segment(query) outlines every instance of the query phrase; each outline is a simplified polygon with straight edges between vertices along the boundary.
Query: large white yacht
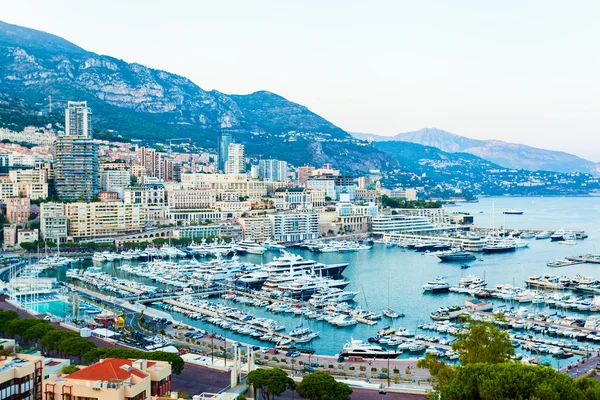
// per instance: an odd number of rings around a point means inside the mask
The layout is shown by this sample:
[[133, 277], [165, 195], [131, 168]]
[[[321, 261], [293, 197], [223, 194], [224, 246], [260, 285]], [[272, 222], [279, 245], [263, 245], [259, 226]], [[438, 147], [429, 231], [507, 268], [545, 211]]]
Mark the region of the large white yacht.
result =
[[355, 296], [359, 294], [359, 292], [354, 292], [350, 291], [346, 292], [341, 289], [337, 288], [331, 288], [327, 289], [321, 290], [313, 295], [309, 301], [310, 304], [316, 307], [321, 307], [325, 306], [330, 303], [337, 303], [349, 301], [353, 300]]
[[346, 287], [350, 282], [343, 279], [338, 280], [329, 278], [325, 278], [314, 276], [307, 275], [288, 283], [279, 285], [278, 290], [282, 292], [284, 296], [303, 300], [308, 298], [319, 291], [328, 288], [335, 288], [342, 289]]
[[376, 358], [393, 359], [397, 358], [403, 352], [396, 350], [387, 350], [377, 345], [366, 343], [360, 340], [356, 340], [352, 339], [351, 341], [345, 344], [340, 354], [341, 356], [348, 357]]
[[262, 255], [267, 249], [259, 244], [253, 241], [247, 240], [243, 240], [245, 241], [238, 242], [236, 245], [237, 248], [239, 248], [249, 254], [253, 254]]
[[297, 270], [310, 271], [321, 276], [336, 276], [341, 274], [345, 270], [348, 265], [347, 263], [331, 264], [327, 264], [319, 263], [313, 260], [304, 260], [301, 256], [292, 254], [283, 250], [281, 257], [274, 257], [273, 261], [266, 264], [263, 269], [271, 274], [281, 274], [289, 271], [292, 269]]

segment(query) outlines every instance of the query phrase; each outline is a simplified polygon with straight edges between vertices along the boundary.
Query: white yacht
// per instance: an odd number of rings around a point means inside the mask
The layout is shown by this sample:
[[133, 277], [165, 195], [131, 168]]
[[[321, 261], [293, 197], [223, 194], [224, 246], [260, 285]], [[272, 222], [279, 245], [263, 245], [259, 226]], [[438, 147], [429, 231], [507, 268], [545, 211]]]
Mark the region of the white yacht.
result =
[[350, 357], [377, 358], [390, 359], [394, 359], [403, 353], [397, 350], [387, 350], [377, 345], [366, 343], [360, 340], [352, 340], [345, 344], [339, 356]]
[[238, 242], [236, 246], [241, 249], [250, 254], [253, 254], [262, 255], [267, 249], [259, 244], [253, 241], [247, 240], [239, 242]]
[[268, 250], [274, 251], [281, 250], [285, 250], [286, 247], [285, 246], [274, 241], [270, 239], [268, 239], [262, 243], [262, 246], [266, 248]]
[[304, 260], [301, 256], [292, 254], [282, 250], [282, 255], [279, 257], [274, 257], [273, 261], [266, 264], [263, 269], [272, 275], [285, 273], [292, 269], [299, 270], [311, 271], [318, 275], [326, 277], [329, 276], [338, 276], [345, 270], [348, 265], [347, 263], [333, 264], [327, 264], [319, 263], [313, 260]]
[[342, 289], [346, 287], [350, 282], [343, 279], [337, 279], [325, 278], [306, 275], [287, 284], [279, 284], [278, 290], [282, 292], [284, 296], [303, 300], [311, 296], [321, 290], [329, 288], [335, 288]]
[[316, 293], [309, 299], [309, 303], [315, 307], [322, 307], [330, 303], [336, 303], [345, 302], [353, 300], [355, 296], [359, 294], [358, 292], [344, 291], [338, 288], [331, 288], [327, 289], [323, 289]]
[[426, 283], [428, 284], [423, 285], [423, 290], [426, 292], [439, 293], [448, 292], [450, 289], [451, 285], [443, 280], [440, 276], [436, 280]]

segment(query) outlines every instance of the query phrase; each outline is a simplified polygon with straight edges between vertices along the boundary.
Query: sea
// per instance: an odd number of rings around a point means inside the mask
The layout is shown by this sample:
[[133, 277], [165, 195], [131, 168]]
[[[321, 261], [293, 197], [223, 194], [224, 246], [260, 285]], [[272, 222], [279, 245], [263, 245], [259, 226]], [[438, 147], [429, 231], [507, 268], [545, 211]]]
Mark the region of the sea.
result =
[[[447, 213], [466, 212], [475, 216], [475, 226], [525, 230], [529, 229], [542, 230], [582, 230], [589, 234], [589, 239], [578, 240], [576, 245], [561, 245], [554, 241], [531, 239], [529, 247], [520, 249], [512, 253], [484, 255], [477, 253], [477, 260], [470, 263], [470, 269], [461, 269], [461, 263], [441, 263], [437, 257], [417, 252], [413, 250], [376, 244], [370, 250], [351, 253], [315, 253], [305, 250], [291, 250], [305, 258], [327, 263], [349, 263], [343, 275], [351, 283], [345, 290], [361, 292], [354, 300], [356, 306], [379, 312], [389, 307], [405, 314], [404, 318], [391, 321], [384, 317], [377, 325], [369, 326], [362, 324], [343, 328], [333, 326], [323, 321], [311, 320], [288, 314], [273, 314], [261, 308], [229, 303], [234, 307], [245, 310], [255, 316], [273, 318], [290, 330], [302, 324], [320, 332], [320, 337], [310, 344], [317, 354], [332, 355], [339, 353], [344, 343], [352, 339], [366, 340], [376, 335], [378, 330], [390, 325], [395, 328], [403, 327], [418, 333], [431, 335], [433, 333], [416, 330], [420, 324], [430, 322], [429, 314], [441, 307], [456, 305], [464, 305], [467, 295], [455, 293], [433, 294], [424, 293], [421, 286], [437, 277], [444, 277], [450, 284], [456, 284], [464, 276], [472, 274], [486, 279], [490, 288], [502, 283], [524, 287], [524, 280], [531, 274], [550, 274], [572, 276], [578, 274], [600, 278], [600, 264], [583, 264], [560, 268], [546, 267], [547, 263], [567, 256], [600, 253], [600, 197], [498, 197], [494, 198], [481, 198], [477, 203], [466, 203], [447, 207]], [[182, 314], [172, 313], [175, 320], [246, 343], [261, 345], [266, 344], [248, 336], [235, 334], [206, 322], [191, 320]], [[277, 256], [278, 252], [267, 252], [263, 255], [243, 255], [240, 260], [256, 263], [265, 263]], [[505, 209], [518, 209], [523, 211], [522, 215], [503, 215]], [[113, 267], [105, 266], [114, 274], [133, 279]], [[544, 310], [544, 306], [528, 304], [520, 305], [533, 310]], [[570, 314], [585, 317], [589, 314], [566, 311]], [[226, 300], [213, 299], [222, 302]]]

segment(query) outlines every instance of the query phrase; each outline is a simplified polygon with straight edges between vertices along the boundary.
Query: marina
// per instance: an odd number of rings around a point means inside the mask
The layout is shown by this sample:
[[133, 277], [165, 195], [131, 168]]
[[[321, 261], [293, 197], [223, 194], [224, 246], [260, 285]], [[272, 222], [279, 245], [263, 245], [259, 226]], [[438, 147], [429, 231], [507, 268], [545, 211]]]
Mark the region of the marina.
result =
[[[465, 304], [468, 298], [476, 297], [492, 304], [494, 310], [511, 310], [507, 316], [525, 306], [530, 313], [557, 314], [585, 322], [597, 310], [594, 283], [581, 281], [578, 290], [561, 287], [560, 277], [554, 278], [548, 265], [554, 259], [568, 263], [568, 278], [600, 276], [600, 271], [594, 263], [597, 229], [584, 219], [574, 220], [571, 227], [563, 222], [555, 224], [590, 233], [591, 239], [577, 241], [577, 253], [588, 255], [575, 258], [571, 247], [559, 246], [549, 240], [535, 240], [534, 228], [538, 225], [551, 228], [551, 224], [529, 221], [536, 213], [520, 205], [527, 213], [513, 217], [525, 225], [502, 228], [508, 232], [518, 230], [527, 238], [528, 246], [511, 252], [489, 253], [457, 250], [456, 238], [424, 236], [393, 236], [399, 241], [392, 243], [377, 239], [362, 250], [319, 252], [294, 247], [283, 254], [275, 244], [261, 245], [265, 250], [236, 253], [230, 252], [231, 244], [194, 246], [196, 254], [189, 248], [179, 249], [184, 255], [167, 248], [157, 251], [146, 248], [146, 256], [136, 257], [134, 250], [92, 261], [69, 267], [43, 269], [42, 276], [70, 282], [89, 290], [169, 312], [176, 321], [237, 340], [261, 346], [303, 346], [323, 355], [339, 354], [344, 344], [354, 339], [366, 342], [385, 327], [412, 333], [412, 337], [396, 334], [378, 345], [401, 352], [400, 357], [415, 357], [432, 348], [440, 353], [452, 340], [452, 334], [432, 335], [425, 332], [433, 311]], [[220, 246], [224, 253], [229, 249], [229, 255], [202, 253], [208, 246]], [[308, 336], [300, 338], [288, 334], [300, 326], [309, 330]], [[258, 291], [270, 277], [276, 277], [271, 290]], [[222, 307], [228, 307], [232, 317], [213, 313]], [[278, 331], [257, 324], [270, 319]], [[428, 281], [438, 285], [440, 290], [423, 290]], [[214, 303], [217, 309], [201, 312], [207, 302]], [[444, 254], [458, 254], [457, 260], [442, 260]], [[451, 359], [455, 356], [446, 348], [442, 356]], [[517, 323], [516, 331], [530, 332]], [[526, 288], [526, 279], [538, 286]], [[306, 293], [302, 295], [294, 295], [295, 288]], [[453, 320], [442, 315], [438, 322]], [[487, 207], [474, 203], [463, 207]], [[529, 322], [528, 318], [522, 318], [525, 327]], [[594, 199], [572, 199], [587, 202]]]

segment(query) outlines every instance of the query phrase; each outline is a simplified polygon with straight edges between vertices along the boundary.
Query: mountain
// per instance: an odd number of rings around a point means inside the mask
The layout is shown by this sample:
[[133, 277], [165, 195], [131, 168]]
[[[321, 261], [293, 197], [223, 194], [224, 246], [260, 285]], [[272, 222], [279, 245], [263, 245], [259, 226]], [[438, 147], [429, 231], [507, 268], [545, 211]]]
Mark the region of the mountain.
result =
[[[100, 131], [114, 130], [123, 136], [151, 141], [159, 141], [171, 137], [190, 137], [200, 146], [214, 149], [219, 131], [230, 131], [237, 141], [248, 145], [249, 154], [283, 159], [298, 162], [298, 153], [305, 155], [300, 164], [309, 163], [330, 162], [339, 167], [344, 163], [349, 170], [363, 171], [395, 164], [395, 159], [371, 146], [361, 146], [345, 131], [301, 105], [292, 102], [276, 94], [265, 91], [244, 95], [228, 95], [215, 90], [206, 91], [185, 77], [88, 51], [56, 35], [5, 23], [0, 21], [0, 93], [20, 99], [42, 110], [50, 95], [54, 100], [56, 109], [64, 108], [64, 100], [86, 100], [93, 111], [93, 126]], [[298, 147], [307, 141], [314, 147], [313, 152]]]
[[401, 133], [391, 137], [376, 135], [352, 133], [355, 138], [366, 139], [370, 138], [374, 141], [398, 141], [409, 142], [436, 147], [446, 152], [462, 152], [475, 155], [507, 168], [564, 172], [576, 172], [591, 173], [596, 175], [600, 174], [600, 165], [568, 153], [537, 148], [520, 144], [509, 143], [498, 140], [483, 140], [473, 139], [458, 135], [435, 128], [424, 128], [417, 131]]
[[441, 195], [449, 190], [454, 193], [457, 188], [464, 193], [494, 195], [534, 195], [545, 196], [568, 195], [586, 195], [600, 189], [598, 179], [590, 174], [580, 173], [560, 173], [549, 171], [531, 171], [523, 169], [518, 170], [506, 168], [472, 154], [456, 152], [445, 152], [436, 147], [401, 141], [378, 141], [374, 143], [377, 148], [394, 156], [401, 168], [384, 175], [385, 187], [427, 186], [432, 184], [436, 187], [429, 187], [429, 192]]

